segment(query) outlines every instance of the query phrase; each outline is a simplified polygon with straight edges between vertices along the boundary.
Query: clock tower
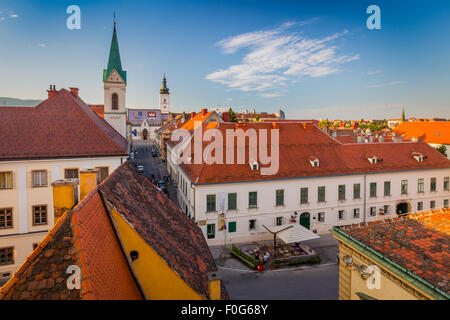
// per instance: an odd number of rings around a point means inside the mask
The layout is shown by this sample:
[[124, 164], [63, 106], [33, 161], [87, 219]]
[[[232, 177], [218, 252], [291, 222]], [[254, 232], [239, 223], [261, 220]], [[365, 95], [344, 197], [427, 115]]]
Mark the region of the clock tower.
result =
[[122, 68], [116, 30], [116, 22], [114, 22], [114, 27], [107, 68], [103, 72], [104, 94], [104, 119], [118, 132], [125, 138], [127, 138], [126, 115], [126, 98], [127, 74]]
[[163, 84], [160, 90], [159, 100], [159, 104], [161, 112], [161, 114], [169, 114], [170, 112], [170, 95], [168, 87], [167, 89], [166, 78], [164, 74], [163, 80]]

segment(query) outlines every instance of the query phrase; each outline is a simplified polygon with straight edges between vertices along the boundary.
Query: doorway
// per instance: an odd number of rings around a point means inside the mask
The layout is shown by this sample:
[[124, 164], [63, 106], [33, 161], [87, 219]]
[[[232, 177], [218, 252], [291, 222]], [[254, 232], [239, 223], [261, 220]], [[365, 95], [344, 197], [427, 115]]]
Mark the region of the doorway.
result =
[[305, 212], [300, 215], [300, 225], [301, 225], [307, 229], [310, 229], [310, 214], [307, 212]]

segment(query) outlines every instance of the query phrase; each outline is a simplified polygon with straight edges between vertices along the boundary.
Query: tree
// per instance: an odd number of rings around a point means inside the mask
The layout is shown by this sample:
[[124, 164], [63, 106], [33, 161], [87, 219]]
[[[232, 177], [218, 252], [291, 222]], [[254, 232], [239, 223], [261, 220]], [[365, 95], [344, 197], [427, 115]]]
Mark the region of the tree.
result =
[[325, 120], [321, 120], [318, 124], [319, 127], [322, 128], [327, 127], [331, 127], [332, 123], [327, 119]]
[[444, 145], [442, 145], [436, 148], [435, 149], [439, 152], [446, 157], [448, 157], [447, 152], [447, 147]]
[[236, 114], [235, 113], [232, 109], [233, 108], [229, 108], [229, 121], [232, 122], [238, 122], [236, 118]]

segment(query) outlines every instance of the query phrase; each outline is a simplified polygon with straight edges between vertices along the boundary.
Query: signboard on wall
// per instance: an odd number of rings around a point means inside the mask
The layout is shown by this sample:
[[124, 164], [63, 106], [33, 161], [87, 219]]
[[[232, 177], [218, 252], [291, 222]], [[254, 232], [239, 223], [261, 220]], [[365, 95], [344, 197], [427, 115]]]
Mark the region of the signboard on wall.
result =
[[155, 112], [151, 111], [153, 112], [148, 112], [148, 118], [151, 119], [155, 119], [156, 117], [156, 112]]

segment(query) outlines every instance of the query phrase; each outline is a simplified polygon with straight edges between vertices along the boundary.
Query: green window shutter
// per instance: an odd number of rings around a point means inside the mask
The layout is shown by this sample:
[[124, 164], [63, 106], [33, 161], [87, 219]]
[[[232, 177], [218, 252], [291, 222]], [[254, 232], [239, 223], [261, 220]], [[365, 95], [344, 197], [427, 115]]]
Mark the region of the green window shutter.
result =
[[354, 184], [354, 193], [353, 198], [356, 199], [360, 199], [361, 195], [360, 196], [360, 191], [361, 189], [360, 184]]
[[301, 198], [300, 202], [301, 204], [305, 204], [308, 203], [308, 188], [301, 188]]
[[257, 206], [257, 192], [249, 192], [249, 208], [256, 208]]
[[284, 205], [284, 190], [276, 190], [276, 206], [280, 206]]
[[215, 212], [216, 210], [216, 195], [207, 195], [207, 212]]
[[215, 224], [208, 224], [207, 227], [207, 237], [208, 239], [212, 239], [215, 238]]
[[229, 233], [236, 232], [236, 222], [229, 222], [228, 227], [228, 231]]
[[320, 186], [322, 187], [318, 187], [318, 202], [325, 202], [325, 186]]
[[345, 200], [345, 185], [339, 185], [338, 188], [338, 200]]
[[236, 210], [237, 208], [237, 193], [228, 193], [228, 210]]

